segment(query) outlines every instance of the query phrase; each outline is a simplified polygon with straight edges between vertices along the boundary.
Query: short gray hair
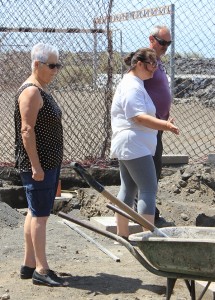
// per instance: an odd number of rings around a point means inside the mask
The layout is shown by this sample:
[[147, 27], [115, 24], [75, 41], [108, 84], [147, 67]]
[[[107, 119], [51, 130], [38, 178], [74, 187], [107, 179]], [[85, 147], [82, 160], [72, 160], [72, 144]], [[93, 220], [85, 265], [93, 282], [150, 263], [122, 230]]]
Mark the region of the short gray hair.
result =
[[54, 46], [53, 46], [49, 44], [39, 43], [35, 45], [34, 45], [31, 51], [31, 58], [32, 63], [31, 65], [33, 71], [34, 67], [34, 62], [36, 61], [40, 61], [44, 63], [47, 62], [48, 59], [51, 54], [53, 54], [57, 56], [57, 58], [59, 58], [59, 54], [58, 49]]
[[167, 29], [165, 30], [170, 31], [168, 27], [164, 25], [157, 25], [153, 27], [150, 32], [150, 35], [155, 36], [153, 35], [158, 35], [161, 29]]

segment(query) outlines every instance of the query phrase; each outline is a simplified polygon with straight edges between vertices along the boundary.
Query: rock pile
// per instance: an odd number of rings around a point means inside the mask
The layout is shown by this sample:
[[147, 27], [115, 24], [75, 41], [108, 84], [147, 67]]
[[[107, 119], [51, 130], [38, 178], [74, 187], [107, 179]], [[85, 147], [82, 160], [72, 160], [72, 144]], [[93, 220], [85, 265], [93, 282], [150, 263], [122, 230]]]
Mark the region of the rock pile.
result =
[[8, 204], [5, 203], [0, 201], [0, 228], [9, 227], [13, 228], [18, 226], [23, 220], [24, 218], [23, 214], [22, 214], [15, 209], [11, 208]]
[[[174, 98], [186, 98], [195, 97], [202, 102], [207, 106], [215, 106], [215, 59], [192, 58], [188, 58], [176, 57], [175, 62], [175, 69]], [[170, 74], [170, 66], [167, 62], [167, 73]]]

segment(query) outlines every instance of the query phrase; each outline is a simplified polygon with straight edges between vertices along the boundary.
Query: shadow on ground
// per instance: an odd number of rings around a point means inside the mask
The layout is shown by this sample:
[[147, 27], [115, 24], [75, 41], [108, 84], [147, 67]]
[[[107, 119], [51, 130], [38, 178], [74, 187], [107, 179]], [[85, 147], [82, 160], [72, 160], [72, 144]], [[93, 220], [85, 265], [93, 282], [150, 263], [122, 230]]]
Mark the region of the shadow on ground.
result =
[[162, 285], [156, 285], [150, 284], [144, 285], [140, 279], [136, 279], [128, 277], [123, 277], [115, 275], [103, 273], [98, 273], [97, 276], [80, 276], [68, 277], [67, 280], [69, 283], [69, 287], [71, 287], [83, 290], [88, 290], [88, 294], [95, 293], [100, 293], [105, 295], [114, 294], [119, 294], [134, 293], [141, 289], [149, 291], [159, 295], [165, 294], [166, 290], [166, 287]]

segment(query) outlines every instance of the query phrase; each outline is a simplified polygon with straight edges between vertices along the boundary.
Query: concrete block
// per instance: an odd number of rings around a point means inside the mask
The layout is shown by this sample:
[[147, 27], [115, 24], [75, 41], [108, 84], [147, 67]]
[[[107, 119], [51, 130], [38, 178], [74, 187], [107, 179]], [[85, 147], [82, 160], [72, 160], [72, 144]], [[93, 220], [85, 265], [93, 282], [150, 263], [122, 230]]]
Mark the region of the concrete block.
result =
[[67, 201], [72, 199], [74, 196], [72, 193], [66, 192], [68, 193], [61, 192], [61, 196], [56, 196], [55, 198], [55, 202], [57, 200], [62, 201], [63, 200], [67, 200]]
[[55, 199], [53, 206], [52, 212], [53, 214], [57, 214], [57, 212], [62, 211], [66, 213], [69, 211], [68, 203], [73, 199], [73, 195], [70, 193], [61, 193], [61, 196], [56, 196]]
[[[116, 234], [117, 231], [116, 226], [116, 221], [115, 217], [111, 217], [107, 216], [103, 217], [102, 216], [100, 217], [92, 217], [90, 218], [90, 222], [95, 226], [100, 229], [108, 231]], [[130, 234], [137, 233], [142, 231], [142, 227], [140, 225], [133, 223], [135, 222], [130, 221], [129, 224], [129, 232]]]
[[163, 155], [162, 158], [162, 164], [168, 165], [183, 164], [188, 164], [189, 160], [189, 157], [186, 155]]

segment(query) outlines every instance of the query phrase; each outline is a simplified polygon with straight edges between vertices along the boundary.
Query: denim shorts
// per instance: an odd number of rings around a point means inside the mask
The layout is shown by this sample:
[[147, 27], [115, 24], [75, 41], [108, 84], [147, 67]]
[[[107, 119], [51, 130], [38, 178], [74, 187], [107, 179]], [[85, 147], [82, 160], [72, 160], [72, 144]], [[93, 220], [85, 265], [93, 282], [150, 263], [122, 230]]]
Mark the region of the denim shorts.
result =
[[26, 196], [28, 204], [28, 207], [31, 211], [33, 217], [44, 217], [49, 216], [53, 207], [54, 202], [59, 180], [60, 171], [60, 167], [53, 169], [44, 171], [45, 175], [43, 181], [35, 181], [32, 177], [32, 172], [21, 172], [20, 174], [24, 189], [25, 189]]

